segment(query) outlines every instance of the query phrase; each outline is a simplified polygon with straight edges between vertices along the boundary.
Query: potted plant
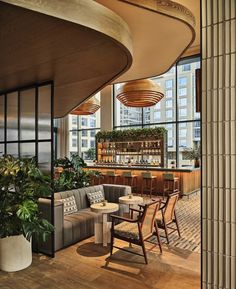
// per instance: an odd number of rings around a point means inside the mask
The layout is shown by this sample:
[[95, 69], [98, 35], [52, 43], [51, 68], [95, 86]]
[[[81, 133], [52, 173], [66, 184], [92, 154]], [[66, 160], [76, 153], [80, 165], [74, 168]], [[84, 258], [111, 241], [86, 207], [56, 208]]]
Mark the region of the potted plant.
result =
[[32, 235], [45, 241], [47, 237], [53, 230], [53, 226], [46, 220], [41, 217], [38, 206], [38, 199], [41, 197], [48, 197], [51, 193], [50, 179], [43, 175], [41, 171], [37, 167], [34, 158], [28, 159], [18, 159], [8, 155], [0, 158], [0, 238], [0, 269], [4, 271], [11, 272], [17, 271], [28, 267], [32, 261], [32, 254], [31, 243]]
[[200, 146], [195, 146], [195, 147], [185, 151], [184, 150], [185, 158], [190, 160], [194, 160], [194, 167], [196, 168], [200, 167], [200, 156], [201, 158]]
[[77, 154], [73, 154], [70, 161], [67, 157], [56, 160], [53, 165], [56, 167], [61, 167], [62, 169], [61, 174], [60, 172], [59, 176], [55, 176], [54, 183], [54, 188], [56, 192], [58, 192], [66, 190], [70, 190], [79, 188], [84, 187], [91, 185], [92, 180], [95, 176], [97, 178], [101, 177], [101, 173], [99, 171], [87, 170], [83, 170], [87, 165], [81, 157]]

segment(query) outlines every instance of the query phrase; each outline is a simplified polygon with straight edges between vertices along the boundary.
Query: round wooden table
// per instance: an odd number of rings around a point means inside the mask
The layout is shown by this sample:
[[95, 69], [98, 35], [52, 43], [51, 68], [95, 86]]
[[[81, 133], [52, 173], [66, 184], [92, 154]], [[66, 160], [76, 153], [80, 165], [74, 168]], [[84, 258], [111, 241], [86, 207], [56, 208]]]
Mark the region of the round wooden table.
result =
[[128, 194], [127, 196], [125, 196], [119, 197], [119, 203], [124, 204], [126, 204], [130, 206], [131, 205], [135, 205], [142, 204], [143, 202], [143, 198], [139, 196], [133, 196], [130, 198]]
[[96, 244], [101, 243], [103, 243], [103, 246], [107, 246], [107, 243], [109, 243], [111, 238], [110, 235], [111, 222], [107, 222], [107, 214], [110, 213], [115, 212], [119, 210], [119, 205], [115, 203], [106, 203], [105, 207], [103, 204], [104, 203], [95, 203], [97, 204], [92, 204], [90, 207], [91, 211], [102, 214], [102, 222], [95, 222], [95, 242]]

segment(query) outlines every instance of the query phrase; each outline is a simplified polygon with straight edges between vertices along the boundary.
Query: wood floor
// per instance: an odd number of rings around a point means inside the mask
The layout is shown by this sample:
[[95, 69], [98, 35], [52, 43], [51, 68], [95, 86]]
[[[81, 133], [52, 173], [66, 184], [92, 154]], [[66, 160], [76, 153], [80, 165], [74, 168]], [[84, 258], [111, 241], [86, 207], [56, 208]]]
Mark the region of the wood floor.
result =
[[[94, 289], [176, 289], [200, 289], [200, 254], [196, 253], [192, 253], [175, 248], [169, 248], [165, 246], [163, 254], [160, 255], [157, 247], [148, 252], [149, 265], [145, 265], [142, 257], [138, 256], [114, 249], [114, 254], [112, 258], [107, 258], [109, 255], [108, 248], [105, 248], [100, 245], [95, 245], [93, 237], [69, 247], [56, 253], [56, 257], [53, 259], [40, 255], [34, 255], [32, 266], [26, 269], [16, 273], [5, 273], [0, 271], [0, 288], [5, 289]], [[116, 244], [123, 247], [127, 247], [127, 243], [119, 241]], [[147, 243], [147, 248], [151, 249], [153, 245]], [[136, 246], [131, 250], [140, 250]]]

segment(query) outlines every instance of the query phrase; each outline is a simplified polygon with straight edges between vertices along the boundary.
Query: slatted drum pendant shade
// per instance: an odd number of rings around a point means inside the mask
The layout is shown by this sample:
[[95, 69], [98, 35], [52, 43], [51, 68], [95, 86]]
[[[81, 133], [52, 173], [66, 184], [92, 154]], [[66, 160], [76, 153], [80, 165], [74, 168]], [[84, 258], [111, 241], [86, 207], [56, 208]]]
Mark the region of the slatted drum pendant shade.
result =
[[71, 114], [76, 115], [90, 115], [95, 113], [100, 107], [100, 102], [94, 97], [90, 98], [90, 99], [83, 103], [71, 112]]
[[162, 90], [159, 85], [157, 85], [154, 81], [147, 79], [143, 79], [145, 80], [140, 80], [128, 82], [123, 85], [118, 91], [117, 99], [126, 106], [131, 107], [149, 107], [154, 105], [160, 101], [164, 96], [164, 94]]

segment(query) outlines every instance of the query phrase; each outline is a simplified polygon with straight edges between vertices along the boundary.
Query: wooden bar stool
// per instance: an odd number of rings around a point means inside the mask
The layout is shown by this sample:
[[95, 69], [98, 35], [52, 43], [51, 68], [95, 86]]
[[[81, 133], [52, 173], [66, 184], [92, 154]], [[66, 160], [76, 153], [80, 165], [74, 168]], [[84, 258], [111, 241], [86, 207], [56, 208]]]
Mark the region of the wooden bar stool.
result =
[[133, 193], [133, 190], [137, 191], [137, 175], [132, 174], [132, 172], [130, 171], [125, 171], [122, 173], [123, 185], [131, 186], [132, 190]]
[[156, 181], [157, 177], [156, 176], [152, 176], [151, 172], [142, 172], [141, 174], [142, 178], [141, 189], [141, 196], [143, 196], [143, 193], [148, 192], [150, 194], [150, 198], [152, 198], [152, 194], [156, 191]]
[[171, 194], [175, 193], [179, 193], [180, 191], [180, 184], [179, 177], [175, 177], [173, 173], [164, 173], [163, 176], [163, 197], [168, 196]]
[[117, 184], [117, 180], [120, 176], [120, 175], [115, 173], [115, 171], [108, 171], [106, 172], [107, 180], [108, 184]]

